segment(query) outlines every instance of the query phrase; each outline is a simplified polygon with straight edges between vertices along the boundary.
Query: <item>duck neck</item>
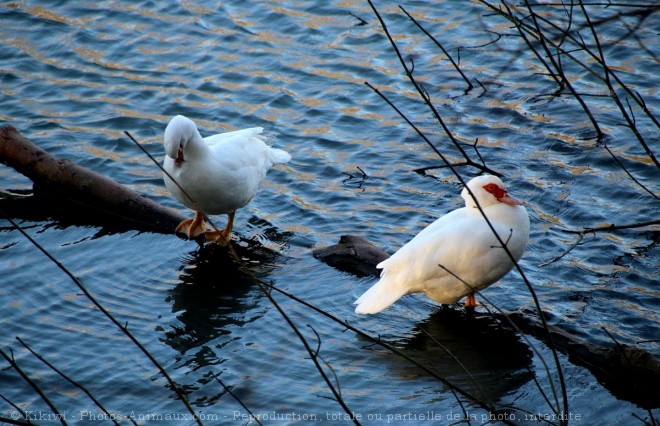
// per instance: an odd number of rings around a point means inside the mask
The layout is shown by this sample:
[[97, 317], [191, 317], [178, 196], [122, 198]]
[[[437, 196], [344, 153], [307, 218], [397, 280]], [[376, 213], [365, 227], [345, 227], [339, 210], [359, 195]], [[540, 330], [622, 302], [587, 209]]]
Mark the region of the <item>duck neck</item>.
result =
[[187, 155], [192, 158], [203, 158], [209, 155], [209, 148], [197, 130], [195, 129], [192, 136], [187, 145], [185, 150]]
[[478, 207], [476, 203], [470, 196], [470, 199], [465, 202], [467, 210], [473, 214], [480, 214], [479, 209], [480, 206], [483, 211], [496, 204], [489, 203], [491, 204], [485, 204], [487, 203], [481, 202]]

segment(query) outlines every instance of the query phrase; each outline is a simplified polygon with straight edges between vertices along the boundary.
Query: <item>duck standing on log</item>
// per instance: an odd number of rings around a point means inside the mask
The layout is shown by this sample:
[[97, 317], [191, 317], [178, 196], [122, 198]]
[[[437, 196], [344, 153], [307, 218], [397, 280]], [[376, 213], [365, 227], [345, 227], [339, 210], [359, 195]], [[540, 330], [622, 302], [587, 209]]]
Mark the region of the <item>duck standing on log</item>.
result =
[[530, 228], [529, 216], [521, 202], [510, 195], [500, 179], [491, 175], [483, 175], [471, 180], [461, 194], [466, 206], [455, 210], [441, 217], [421, 231], [411, 240], [390, 257], [377, 265], [382, 271], [380, 280], [355, 301], [357, 314], [375, 314], [388, 307], [406, 294], [423, 292], [431, 299], [443, 304], [453, 304], [467, 295], [466, 307], [476, 307], [474, 292], [483, 289], [499, 280], [513, 268], [514, 264], [495, 236], [473, 199], [472, 194], [516, 262], [520, 259], [528, 243]]
[[[164, 133], [164, 144], [166, 155], [163, 166], [166, 173], [164, 177], [165, 185], [178, 201], [195, 211], [195, 216], [180, 223], [175, 232], [184, 235], [193, 240], [203, 233], [207, 241], [226, 245], [230, 240], [234, 217], [236, 210], [246, 205], [256, 194], [260, 184], [269, 169], [275, 165], [288, 162], [291, 158], [288, 152], [268, 146], [259, 136], [264, 129], [258, 127], [218, 134], [202, 138], [195, 123], [182, 115], [178, 115], [171, 119]], [[205, 215], [228, 214], [228, 221], [224, 230], [215, 229], [211, 231], [206, 229]]]

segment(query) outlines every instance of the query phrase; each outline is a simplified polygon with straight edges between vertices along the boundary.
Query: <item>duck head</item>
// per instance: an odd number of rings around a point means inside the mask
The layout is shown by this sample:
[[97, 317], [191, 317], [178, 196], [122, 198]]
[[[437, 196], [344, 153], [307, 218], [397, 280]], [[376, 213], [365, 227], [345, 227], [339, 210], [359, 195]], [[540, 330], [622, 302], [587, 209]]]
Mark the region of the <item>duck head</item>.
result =
[[181, 115], [177, 115], [170, 120], [165, 130], [164, 137], [164, 144], [166, 155], [174, 160], [176, 166], [179, 166], [186, 160], [185, 155], [185, 150], [192, 139], [196, 136], [200, 137], [195, 123], [191, 120]]
[[[499, 203], [504, 203], [513, 206], [519, 206], [523, 203], [510, 195], [502, 181], [498, 177], [491, 175], [482, 175], [474, 178], [468, 182], [467, 186], [475, 197], [482, 208]], [[467, 207], [476, 207], [476, 205], [467, 189], [463, 189], [461, 195], [465, 201]]]

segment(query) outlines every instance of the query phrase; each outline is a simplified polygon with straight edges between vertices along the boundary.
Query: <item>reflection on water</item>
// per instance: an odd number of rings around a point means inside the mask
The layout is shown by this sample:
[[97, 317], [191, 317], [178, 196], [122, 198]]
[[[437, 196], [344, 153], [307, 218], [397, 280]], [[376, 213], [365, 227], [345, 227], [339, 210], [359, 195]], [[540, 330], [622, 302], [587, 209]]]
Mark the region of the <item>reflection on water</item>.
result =
[[[162, 341], [182, 355], [178, 368], [198, 372], [195, 382], [183, 386], [192, 396], [197, 407], [211, 407], [228, 393], [219, 370], [229, 355], [224, 348], [228, 345], [249, 345], [250, 341], [241, 343], [243, 336], [240, 329], [261, 320], [267, 311], [261, 303], [263, 296], [254, 279], [266, 279], [278, 261], [279, 253], [263, 246], [256, 239], [248, 240], [241, 237], [233, 241], [231, 251], [216, 245], [205, 245], [188, 254], [181, 265], [177, 284], [170, 290], [167, 299], [176, 318], [166, 329], [160, 330], [163, 334]], [[273, 236], [273, 240], [285, 244], [287, 236], [276, 232], [271, 226], [262, 230]], [[264, 220], [256, 223], [269, 225]]]
[[[204, 345], [226, 331], [228, 325], [242, 326], [248, 317], [252, 321], [256, 319], [251, 317], [251, 311], [257, 306], [254, 302], [254, 283], [249, 275], [241, 271], [241, 265], [232, 254], [223, 249], [208, 246], [192, 253], [181, 271], [180, 282], [171, 290], [167, 301], [172, 303], [172, 311], [177, 313], [177, 319], [182, 323], [176, 325], [172, 331], [166, 333], [168, 344], [183, 353], [192, 348]], [[264, 259], [258, 258], [260, 262]]]
[[220, 249], [209, 255], [209, 250], [195, 251], [181, 270], [180, 281], [171, 291], [167, 301], [172, 303], [172, 311], [177, 314], [178, 323], [165, 333], [167, 344], [182, 353], [186, 353], [189, 349], [201, 347], [223, 334], [229, 333], [228, 326], [241, 326], [247, 321], [254, 321], [253, 312], [257, 305], [254, 299], [254, 287], [250, 277], [240, 271], [240, 266], [231, 254]]
[[171, 330], [166, 332], [166, 342], [181, 353], [185, 353], [192, 348], [201, 347], [227, 333], [229, 328], [242, 326], [260, 318], [258, 303], [260, 291], [254, 279], [265, 280], [281, 259], [278, 252], [260, 244], [258, 240], [266, 238], [274, 245], [278, 244], [285, 246], [290, 234], [279, 232], [264, 220], [250, 220], [251, 226], [260, 226], [261, 232], [252, 235], [254, 239], [247, 239], [239, 237], [233, 241], [230, 250], [214, 244], [207, 244], [190, 253], [181, 267], [178, 284], [170, 290], [167, 301], [172, 303], [172, 311], [177, 314], [177, 320], [181, 323], [173, 325]]
[[[394, 343], [397, 347], [401, 347], [406, 355], [418, 361], [458, 388], [481, 401], [494, 403], [517, 391], [533, 378], [532, 363], [532, 351], [517, 334], [500, 326], [498, 322], [488, 315], [478, 314], [451, 306], [445, 306], [436, 310], [427, 318], [415, 323], [408, 337]], [[403, 380], [410, 380], [425, 374], [418, 369], [405, 363], [400, 359], [387, 356], [384, 360], [392, 371]]]

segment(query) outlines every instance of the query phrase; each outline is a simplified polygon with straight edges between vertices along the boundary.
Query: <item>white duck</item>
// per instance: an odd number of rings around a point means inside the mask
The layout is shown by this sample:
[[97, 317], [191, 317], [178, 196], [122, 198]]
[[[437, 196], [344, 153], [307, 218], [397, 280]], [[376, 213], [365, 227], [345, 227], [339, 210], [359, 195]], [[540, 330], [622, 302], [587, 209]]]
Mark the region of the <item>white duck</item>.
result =
[[[203, 139], [193, 121], [180, 114], [171, 119], [164, 133], [164, 144], [166, 155], [163, 166], [165, 171], [184, 189], [185, 193], [164, 173], [165, 185], [177, 200], [196, 211], [194, 218], [183, 221], [176, 229], [176, 233], [182, 233], [192, 239], [204, 233], [207, 241], [225, 244], [230, 240], [234, 217], [236, 210], [246, 205], [256, 194], [260, 183], [273, 165], [287, 162], [292, 158], [287, 152], [269, 147], [259, 136], [262, 132], [263, 128], [251, 128], [209, 136]], [[225, 230], [207, 231], [204, 217], [209, 214], [228, 214], [228, 221]]]
[[[377, 265], [382, 271], [380, 280], [355, 301], [357, 314], [371, 314], [380, 312], [406, 294], [424, 292], [430, 298], [442, 304], [452, 304], [467, 295], [466, 306], [476, 307], [474, 292], [486, 288], [507, 274], [514, 266], [487, 223], [467, 189], [463, 189], [461, 195], [465, 201], [466, 206], [450, 212], [429, 225], [389, 258]], [[529, 216], [521, 202], [509, 195], [501, 180], [495, 176], [486, 175], [473, 178], [467, 185], [500, 237], [516, 260], [520, 259], [528, 243], [530, 228]]]

